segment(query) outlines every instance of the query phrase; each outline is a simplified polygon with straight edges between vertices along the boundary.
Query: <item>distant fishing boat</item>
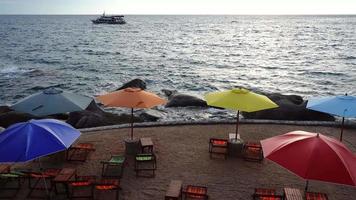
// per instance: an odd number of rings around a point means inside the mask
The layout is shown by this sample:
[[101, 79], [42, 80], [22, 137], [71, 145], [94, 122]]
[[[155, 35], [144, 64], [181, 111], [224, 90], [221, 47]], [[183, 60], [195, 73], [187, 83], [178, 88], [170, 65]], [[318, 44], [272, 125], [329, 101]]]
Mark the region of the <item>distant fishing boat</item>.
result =
[[105, 15], [105, 11], [103, 14], [103, 15], [94, 20], [91, 21], [95, 24], [126, 24], [126, 20], [125, 22], [124, 17], [123, 15]]

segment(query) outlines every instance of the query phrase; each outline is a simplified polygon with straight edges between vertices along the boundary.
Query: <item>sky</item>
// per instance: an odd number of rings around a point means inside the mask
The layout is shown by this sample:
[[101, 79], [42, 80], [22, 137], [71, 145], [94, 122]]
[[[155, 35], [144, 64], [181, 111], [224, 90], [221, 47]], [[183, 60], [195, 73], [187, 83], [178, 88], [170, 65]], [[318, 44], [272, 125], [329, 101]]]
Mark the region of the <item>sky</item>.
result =
[[356, 14], [356, 0], [0, 0], [0, 14], [101, 14], [104, 12], [114, 14], [243, 14], [296, 14]]

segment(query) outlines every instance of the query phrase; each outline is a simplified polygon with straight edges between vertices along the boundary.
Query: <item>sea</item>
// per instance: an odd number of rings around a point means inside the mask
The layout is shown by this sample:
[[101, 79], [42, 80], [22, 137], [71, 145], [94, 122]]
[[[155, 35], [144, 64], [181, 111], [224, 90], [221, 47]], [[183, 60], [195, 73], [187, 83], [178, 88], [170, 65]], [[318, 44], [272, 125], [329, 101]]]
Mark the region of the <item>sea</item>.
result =
[[[188, 94], [202, 98], [208, 92], [230, 89], [236, 87], [244, 87], [257, 91], [269, 93], [274, 92], [300, 95], [306, 99], [314, 97], [345, 94], [356, 95], [356, 15], [328, 16], [270, 16], [178, 15], [125, 15], [126, 25], [95, 25], [90, 21], [99, 16], [73, 15], [50, 16], [42, 15], [2, 15], [0, 19], [0, 105], [10, 105], [27, 96], [49, 87], [54, 87], [83, 95], [94, 96], [115, 90], [124, 83], [138, 77], [147, 83], [147, 90], [163, 96], [162, 89], [176, 90], [180, 93]], [[206, 119], [229, 119], [235, 116], [234, 111], [196, 108], [167, 108], [160, 106], [155, 109], [161, 116], [161, 121], [190, 121]], [[113, 112], [129, 112], [129, 110], [107, 108]]]

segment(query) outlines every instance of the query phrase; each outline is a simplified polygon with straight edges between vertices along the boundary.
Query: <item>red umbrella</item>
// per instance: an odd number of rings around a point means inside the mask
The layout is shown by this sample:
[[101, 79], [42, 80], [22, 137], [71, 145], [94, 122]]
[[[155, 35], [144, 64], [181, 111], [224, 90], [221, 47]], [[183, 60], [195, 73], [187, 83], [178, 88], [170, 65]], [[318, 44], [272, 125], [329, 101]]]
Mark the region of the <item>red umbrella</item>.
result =
[[344, 144], [337, 140], [318, 133], [313, 133], [302, 131], [295, 131], [263, 140], [261, 142], [263, 150], [264, 156], [299, 176], [307, 180], [306, 189], [307, 191], [308, 184], [308, 180], [315, 180], [348, 185], [356, 186], [356, 157]]

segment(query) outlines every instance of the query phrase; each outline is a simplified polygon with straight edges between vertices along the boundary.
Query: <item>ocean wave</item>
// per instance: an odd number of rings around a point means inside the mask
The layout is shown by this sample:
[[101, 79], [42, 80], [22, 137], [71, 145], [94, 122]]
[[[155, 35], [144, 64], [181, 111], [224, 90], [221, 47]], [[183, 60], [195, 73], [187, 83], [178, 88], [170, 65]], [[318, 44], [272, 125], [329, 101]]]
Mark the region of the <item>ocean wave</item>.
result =
[[322, 76], [347, 76], [347, 74], [340, 72], [335, 72], [319, 71], [306, 71], [299, 73], [302, 75], [307, 75]]
[[26, 69], [15, 66], [9, 66], [11, 67], [6, 67], [2, 69], [0, 69], [0, 74], [22, 74], [27, 73], [35, 70], [33, 69]]

